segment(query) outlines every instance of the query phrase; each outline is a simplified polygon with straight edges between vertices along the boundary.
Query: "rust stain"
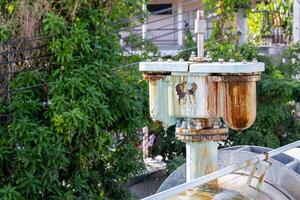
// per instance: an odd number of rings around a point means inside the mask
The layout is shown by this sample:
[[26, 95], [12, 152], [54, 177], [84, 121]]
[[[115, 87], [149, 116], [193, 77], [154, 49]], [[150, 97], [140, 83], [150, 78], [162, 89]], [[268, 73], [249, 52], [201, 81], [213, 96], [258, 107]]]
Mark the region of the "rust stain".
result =
[[154, 81], [161, 80], [165, 79], [166, 75], [158, 74], [145, 74], [143, 75], [144, 79], [145, 80], [150, 81]]
[[188, 91], [189, 95], [195, 95], [195, 93], [197, 89], [197, 85], [194, 83], [192, 83], [192, 88], [189, 90]]
[[181, 104], [186, 102], [185, 97], [187, 93], [186, 90], [186, 83], [188, 82], [184, 81], [182, 82], [178, 84], [177, 84], [175, 88], [177, 93], [178, 98], [178, 102], [180, 106]]
[[185, 104], [186, 102], [186, 95], [188, 95], [190, 101], [192, 102], [196, 102], [196, 97], [195, 93], [196, 93], [198, 87], [196, 83], [193, 82], [190, 87], [191, 88], [188, 88], [187, 83], [187, 81], [183, 81], [178, 84], [177, 83], [176, 87], [175, 87], [178, 98], [178, 101], [179, 105]]
[[225, 83], [226, 88], [226, 92], [225, 109], [226, 109], [225, 120], [228, 126], [234, 130], [241, 131], [250, 127], [254, 123], [256, 116], [256, 83], [253, 81], [244, 81], [246, 82], [238, 81], [234, 81]]
[[266, 170], [259, 178], [258, 182], [259, 182], [260, 185], [264, 180], [265, 174], [266, 176]]
[[[217, 165], [215, 165], [215, 163], [210, 159], [208, 159], [206, 164], [204, 164], [205, 170], [204, 168], [204, 173], [207, 174], [209, 174], [217, 170]], [[206, 146], [203, 151], [203, 155], [201, 155], [205, 158], [211, 158], [213, 153], [215, 153], [210, 150], [210, 148]], [[206, 184], [208, 187], [209, 188], [213, 189], [214, 188], [218, 188], [218, 180], [216, 179], [212, 181], [211, 181]]]
[[254, 163], [250, 160], [246, 160], [246, 167], [252, 166], [253, 164]]
[[207, 101], [208, 113], [210, 117], [217, 117], [218, 101], [218, 87], [217, 83], [213, 82], [209, 80], [206, 82], [208, 83], [207, 90], [208, 94], [207, 97]]
[[217, 115], [222, 117], [224, 118], [226, 112], [225, 107], [226, 98], [225, 91], [225, 82], [219, 82], [218, 84], [217, 82], [218, 88], [218, 101], [217, 103], [218, 107], [217, 111]]
[[224, 82], [230, 81], [234, 82], [239, 81], [257, 81], [261, 80], [261, 76], [260, 74], [252, 73], [254, 74], [250, 73], [249, 74], [245, 74], [231, 75], [221, 75], [209, 76], [208, 79], [213, 82]]

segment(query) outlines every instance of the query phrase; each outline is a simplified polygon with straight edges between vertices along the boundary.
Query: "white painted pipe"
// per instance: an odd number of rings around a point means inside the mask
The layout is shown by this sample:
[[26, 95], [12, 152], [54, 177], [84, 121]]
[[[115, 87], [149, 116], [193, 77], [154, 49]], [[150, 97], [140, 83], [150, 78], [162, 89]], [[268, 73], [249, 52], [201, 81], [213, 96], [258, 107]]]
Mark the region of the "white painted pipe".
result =
[[217, 171], [218, 165], [218, 152], [217, 148], [218, 146], [217, 142], [211, 141], [204, 141], [202, 142], [187, 142], [186, 145], [186, 172], [187, 182], [189, 182], [197, 178], [213, 172]]
[[236, 171], [260, 162], [274, 156], [284, 152], [293, 148], [299, 147], [300, 145], [300, 140], [295, 142], [276, 149], [270, 151], [264, 154], [260, 154], [256, 156], [252, 159], [246, 161], [242, 163], [232, 165], [217, 171], [193, 180], [187, 183], [182, 184], [164, 191], [145, 198], [142, 200], [163, 200], [176, 194], [187, 191], [188, 190], [204, 184], [231, 173], [235, 172]]
[[197, 12], [197, 16], [195, 20], [195, 32], [197, 35], [197, 39], [198, 57], [204, 57], [204, 35], [206, 27], [206, 22], [204, 18], [204, 11], [202, 10], [198, 10]]

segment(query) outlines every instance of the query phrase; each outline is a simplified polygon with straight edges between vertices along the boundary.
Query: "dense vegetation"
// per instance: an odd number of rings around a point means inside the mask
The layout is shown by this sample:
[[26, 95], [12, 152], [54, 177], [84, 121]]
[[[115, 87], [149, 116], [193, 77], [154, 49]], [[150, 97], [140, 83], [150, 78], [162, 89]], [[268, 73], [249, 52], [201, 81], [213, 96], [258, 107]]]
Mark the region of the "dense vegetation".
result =
[[[12, 94], [10, 103], [0, 105], [2, 112], [8, 111], [12, 116], [12, 121], [0, 127], [0, 199], [10, 200], [37, 199], [129, 199], [129, 194], [122, 185], [142, 168], [142, 161], [136, 145], [138, 141], [137, 130], [142, 127], [147, 120], [148, 114], [146, 83], [141, 80], [142, 76], [133, 69], [122, 70], [117, 68], [131, 62], [131, 57], [124, 57], [117, 34], [113, 34], [117, 29], [127, 25], [127, 23], [116, 23], [140, 13], [141, 2], [132, 0], [128, 1], [44, 1], [39, 0], [28, 3], [24, 1], [15, 1], [8, 3], [1, 1], [3, 18], [16, 24], [22, 23], [20, 18], [13, 15], [20, 12], [24, 4], [33, 11], [36, 4], [43, 4], [48, 8], [37, 12], [44, 11], [37, 20], [39, 26], [35, 33], [49, 36], [48, 52], [52, 54], [51, 65], [56, 66], [48, 73], [34, 71], [21, 73], [12, 80], [10, 84], [11, 89], [15, 89], [47, 82], [47, 86], [40, 88], [39, 87]], [[20, 26], [11, 26], [7, 23], [1, 26], [2, 34], [7, 34], [7, 38], [21, 36], [24, 29]], [[116, 140], [120, 134], [124, 136], [123, 141]], [[49, 100], [48, 104], [44, 103]]]

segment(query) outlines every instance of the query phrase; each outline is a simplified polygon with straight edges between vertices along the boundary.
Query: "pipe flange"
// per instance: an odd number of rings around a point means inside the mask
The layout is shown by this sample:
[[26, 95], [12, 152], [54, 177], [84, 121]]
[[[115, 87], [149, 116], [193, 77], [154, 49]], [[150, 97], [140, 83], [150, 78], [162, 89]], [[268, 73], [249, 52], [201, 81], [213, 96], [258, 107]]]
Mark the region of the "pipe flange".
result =
[[189, 128], [191, 129], [176, 128], [176, 137], [181, 140], [184, 141], [192, 142], [211, 141], [219, 141], [226, 140], [228, 137], [228, 128], [226, 127], [227, 128], [221, 127], [223, 128], [219, 128], [201, 129], [195, 129]]
[[196, 142], [213, 141], [218, 142], [220, 141], [227, 140], [228, 136], [228, 134], [214, 134], [216, 135], [208, 134], [189, 134], [191, 135], [185, 134], [176, 134], [177, 139], [178, 139], [184, 142]]
[[193, 135], [197, 135], [201, 134], [212, 135], [227, 134], [228, 132], [228, 128], [226, 127], [219, 127], [221, 128], [217, 128], [201, 129], [191, 128], [187, 129], [181, 128], [176, 128], [176, 133], [179, 134], [184, 135], [182, 134]]
[[167, 75], [171, 74], [169, 73], [144, 73], [143, 76], [144, 80], [150, 81], [154, 81], [161, 80], [165, 79]]

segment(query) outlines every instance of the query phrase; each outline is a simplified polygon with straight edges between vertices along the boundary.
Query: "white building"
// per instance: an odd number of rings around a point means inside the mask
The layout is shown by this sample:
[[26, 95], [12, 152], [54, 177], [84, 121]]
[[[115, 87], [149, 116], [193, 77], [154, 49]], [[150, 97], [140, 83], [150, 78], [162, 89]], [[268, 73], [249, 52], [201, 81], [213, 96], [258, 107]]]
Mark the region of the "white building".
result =
[[177, 51], [182, 47], [185, 33], [189, 30], [193, 33], [194, 31], [194, 22], [196, 15], [196, 11], [202, 8], [202, 0], [150, 0], [145, 7], [148, 11], [150, 15], [145, 21], [144, 25], [139, 26], [135, 27], [133, 33], [140, 35], [145, 39], [152, 41], [159, 49], [162, 54], [166, 54], [173, 53]]
[[[150, 15], [145, 19], [144, 25], [137, 24], [131, 32], [122, 32], [122, 38], [126, 38], [130, 34], [136, 34], [140, 36], [144, 39], [152, 41], [159, 49], [162, 55], [175, 53], [182, 48], [185, 33], [189, 30], [193, 35], [194, 31], [194, 22], [196, 15], [196, 11], [200, 9], [204, 9], [202, 0], [149, 0], [143, 9], [148, 10]], [[293, 42], [300, 42], [300, 0], [294, 0], [293, 32]], [[242, 12], [238, 12], [237, 23], [237, 29], [241, 34], [240, 42], [244, 43], [248, 40], [247, 36], [248, 28], [246, 15]], [[207, 20], [207, 30], [206, 37], [207, 39], [211, 31], [211, 23]], [[130, 46], [126, 48], [130, 50]]]

